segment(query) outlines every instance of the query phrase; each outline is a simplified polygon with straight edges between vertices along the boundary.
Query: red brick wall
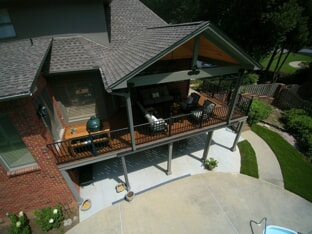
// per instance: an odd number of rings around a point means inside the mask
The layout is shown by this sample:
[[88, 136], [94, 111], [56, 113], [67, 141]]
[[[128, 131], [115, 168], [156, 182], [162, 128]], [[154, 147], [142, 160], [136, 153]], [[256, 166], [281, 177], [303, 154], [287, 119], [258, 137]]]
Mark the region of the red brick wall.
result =
[[62, 202], [75, 201], [73, 196], [57, 167], [53, 154], [47, 149], [46, 144], [52, 140], [42, 121], [37, 115], [33, 99], [35, 97], [28, 97], [21, 99], [13, 100], [6, 102], [0, 102], [0, 111], [8, 114], [13, 124], [21, 136], [25, 144], [37, 162], [39, 167], [28, 170], [24, 170], [15, 175], [9, 174], [0, 164], [0, 218], [4, 216], [6, 212], [12, 212], [27, 211], [40, 208], [44, 206], [53, 206]]

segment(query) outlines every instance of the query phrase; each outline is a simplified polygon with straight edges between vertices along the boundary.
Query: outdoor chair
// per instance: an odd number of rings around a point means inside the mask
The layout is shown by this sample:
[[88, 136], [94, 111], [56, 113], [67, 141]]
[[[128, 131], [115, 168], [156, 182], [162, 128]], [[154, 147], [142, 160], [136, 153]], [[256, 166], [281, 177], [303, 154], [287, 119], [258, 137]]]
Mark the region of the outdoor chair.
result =
[[148, 110], [143, 107], [140, 102], [137, 102], [137, 104], [141, 110], [143, 112], [144, 116], [148, 122], [150, 128], [153, 133], [158, 132], [164, 131], [167, 130], [167, 124], [163, 118], [158, 118], [155, 116], [155, 112], [154, 108], [148, 108]]
[[212, 115], [213, 111], [215, 108], [215, 104], [209, 101], [210, 100], [205, 100], [203, 105], [202, 109], [191, 111], [191, 119], [197, 122], [208, 120], [208, 118]]
[[186, 112], [190, 111], [194, 109], [198, 106], [198, 102], [200, 98], [200, 95], [194, 92], [193, 93], [191, 93], [190, 97], [189, 95], [186, 101], [180, 103], [181, 109], [185, 112]]

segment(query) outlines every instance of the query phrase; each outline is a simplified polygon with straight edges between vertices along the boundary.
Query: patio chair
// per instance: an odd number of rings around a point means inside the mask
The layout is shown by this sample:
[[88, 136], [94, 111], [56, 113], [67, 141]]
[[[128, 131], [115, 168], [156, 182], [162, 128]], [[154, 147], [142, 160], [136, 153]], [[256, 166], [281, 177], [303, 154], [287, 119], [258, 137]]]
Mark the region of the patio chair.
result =
[[153, 133], [158, 132], [164, 131], [167, 130], [167, 124], [163, 118], [157, 118], [154, 113], [155, 113], [154, 108], [149, 108], [148, 110], [143, 107], [140, 102], [137, 102], [137, 104], [143, 113], [150, 126], [150, 128]]
[[205, 100], [202, 108], [203, 109], [191, 111], [191, 119], [197, 122], [208, 120], [208, 119], [211, 115], [212, 114], [214, 109], [215, 109], [215, 104], [209, 101], [210, 100]]
[[180, 102], [181, 109], [185, 112], [190, 111], [194, 109], [198, 106], [198, 102], [200, 98], [200, 95], [194, 92], [189, 96], [188, 96], [187, 100], [183, 102]]

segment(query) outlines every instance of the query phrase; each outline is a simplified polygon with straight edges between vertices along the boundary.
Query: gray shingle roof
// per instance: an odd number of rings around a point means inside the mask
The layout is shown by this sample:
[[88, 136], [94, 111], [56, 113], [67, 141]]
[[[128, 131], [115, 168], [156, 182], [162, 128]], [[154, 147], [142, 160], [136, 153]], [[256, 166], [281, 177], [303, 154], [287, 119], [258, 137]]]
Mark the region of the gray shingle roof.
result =
[[52, 38], [41, 38], [39, 39], [32, 39], [33, 45], [30, 40], [24, 40], [9, 42], [4, 42], [0, 43], [0, 99], [9, 98], [14, 96], [23, 95], [29, 95], [31, 87], [40, 70], [46, 56], [49, 50], [51, 44]]
[[120, 45], [118, 49], [113, 50], [107, 53], [102, 59], [100, 66], [104, 72], [107, 85], [110, 86], [127, 78], [128, 74], [135, 75], [145, 68], [144, 65], [149, 65], [150, 60], [161, 57], [170, 52], [169, 48], [173, 51], [175, 44], [181, 44], [191, 34], [198, 30], [203, 30], [210, 23], [206, 22], [198, 22], [200, 23], [184, 24], [152, 28], [147, 29], [139, 35], [133, 38], [122, 45]]
[[50, 59], [47, 64], [47, 72], [51, 73], [70, 72], [75, 71], [90, 70], [98, 68], [95, 62], [96, 61], [90, 54], [90, 48], [88, 45], [88, 40], [83, 37], [79, 36], [73, 36], [69, 37], [64, 37], [54, 38], [53, 40]]

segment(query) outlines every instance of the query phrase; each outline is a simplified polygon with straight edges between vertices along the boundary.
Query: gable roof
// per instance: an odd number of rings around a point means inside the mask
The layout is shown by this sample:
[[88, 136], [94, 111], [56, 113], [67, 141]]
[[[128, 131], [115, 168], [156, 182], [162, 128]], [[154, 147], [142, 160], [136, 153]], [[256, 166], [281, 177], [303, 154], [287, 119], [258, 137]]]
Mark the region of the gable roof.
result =
[[[32, 86], [40, 71], [43, 63], [46, 60], [45, 72], [49, 74], [91, 70], [100, 70], [105, 88], [109, 91], [119, 87], [118, 85], [130, 79], [169, 53], [193, 38], [201, 34], [206, 35], [217, 45], [223, 48], [245, 67], [252, 69], [258, 69], [262, 67], [245, 53], [228, 38], [217, 29], [214, 25], [209, 22], [198, 22], [170, 25], [165, 22], [138, 0], [113, 0], [107, 12], [108, 29], [110, 32], [110, 41], [109, 45], [98, 43], [82, 35], [60, 36], [52, 38], [41, 38], [33, 39], [34, 44], [31, 48], [28, 40], [1, 43], [0, 50], [0, 56], [1, 60], [7, 59], [6, 64], [0, 64], [0, 72], [5, 75], [0, 77], [1, 84], [0, 91], [0, 100], [14, 96], [31, 94]], [[49, 50], [50, 50], [48, 59], [45, 58]], [[20, 53], [22, 47], [23, 53]], [[16, 83], [20, 84], [16, 87]]]
[[19, 96], [30, 96], [33, 88], [34, 80], [38, 75], [41, 70], [43, 63], [51, 45], [52, 38], [38, 38], [40, 39], [24, 40], [9, 42], [4, 42], [0, 43], [0, 59], [1, 63], [0, 68], [0, 84], [1, 82], [0, 91], [0, 99], [6, 99], [13, 98]]

